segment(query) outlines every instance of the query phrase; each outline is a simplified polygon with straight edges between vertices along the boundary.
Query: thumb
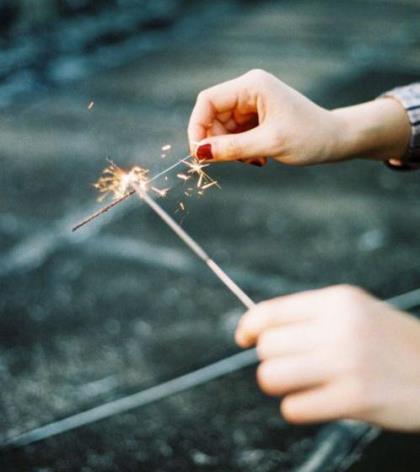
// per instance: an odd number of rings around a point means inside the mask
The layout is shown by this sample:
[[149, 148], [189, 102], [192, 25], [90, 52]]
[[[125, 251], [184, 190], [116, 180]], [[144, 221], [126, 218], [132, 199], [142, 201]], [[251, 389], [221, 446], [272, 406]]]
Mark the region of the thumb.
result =
[[198, 143], [195, 152], [196, 157], [201, 160], [228, 161], [243, 159], [266, 157], [269, 152], [268, 137], [267, 131], [263, 126], [259, 126], [248, 131], [235, 134], [228, 134], [216, 136], [204, 139]]

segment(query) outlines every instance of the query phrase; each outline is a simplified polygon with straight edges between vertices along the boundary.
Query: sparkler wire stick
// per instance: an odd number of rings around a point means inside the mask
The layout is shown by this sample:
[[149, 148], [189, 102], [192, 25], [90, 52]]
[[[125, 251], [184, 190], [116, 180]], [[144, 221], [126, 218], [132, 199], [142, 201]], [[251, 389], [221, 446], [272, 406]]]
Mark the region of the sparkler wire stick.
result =
[[255, 304], [250, 298], [221, 268], [215, 261], [211, 259], [201, 246], [187, 234], [185, 230], [152, 198], [142, 186], [135, 182], [130, 183], [140, 199], [144, 201], [181, 239], [215, 274], [222, 282], [241, 302], [246, 308], [252, 308]]
[[[121, 203], [137, 192], [133, 189], [126, 194], [118, 198], [87, 217], [72, 228], [73, 233], [93, 220], [105, 213], [117, 205]], [[147, 181], [151, 183], [161, 177], [175, 168], [182, 163], [186, 162], [191, 156], [187, 155], [170, 166], [157, 174]]]

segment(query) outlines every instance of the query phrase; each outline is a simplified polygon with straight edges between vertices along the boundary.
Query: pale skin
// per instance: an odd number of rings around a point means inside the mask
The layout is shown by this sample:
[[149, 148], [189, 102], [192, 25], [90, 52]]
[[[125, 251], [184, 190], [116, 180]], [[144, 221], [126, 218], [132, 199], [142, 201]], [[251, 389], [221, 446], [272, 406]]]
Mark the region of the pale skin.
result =
[[[236, 341], [243, 348], [256, 346], [261, 360], [257, 375], [258, 384], [267, 394], [281, 397], [281, 413], [289, 422], [308, 423], [347, 418], [366, 421], [385, 428], [404, 431], [420, 431], [420, 322], [412, 316], [376, 299], [362, 290], [351, 286], [335, 286], [277, 298], [260, 303], [243, 316], [236, 331]], [[198, 154], [199, 146], [211, 144], [212, 162], [239, 160], [264, 163], [270, 158], [289, 165], [312, 165], [360, 157], [399, 162], [407, 150], [411, 131], [406, 111], [396, 99], [386, 97], [346, 108], [327, 110], [317, 105], [267, 72], [255, 70], [235, 79], [213, 87], [200, 93], [191, 116], [188, 132], [191, 151]]]

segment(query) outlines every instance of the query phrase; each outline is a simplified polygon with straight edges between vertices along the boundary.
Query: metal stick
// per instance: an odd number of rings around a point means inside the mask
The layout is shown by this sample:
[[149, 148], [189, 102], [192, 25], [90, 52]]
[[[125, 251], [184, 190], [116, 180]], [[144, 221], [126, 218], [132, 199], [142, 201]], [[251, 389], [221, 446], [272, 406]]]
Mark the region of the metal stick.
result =
[[221, 281], [241, 302], [246, 308], [252, 308], [255, 304], [245, 292], [231, 279], [215, 261], [211, 259], [201, 246], [193, 239], [185, 231], [154, 199], [150, 197], [146, 190], [142, 188], [139, 184], [132, 182], [131, 184], [133, 188], [138, 195], [140, 199], [144, 201], [181, 239], [200, 259], [204, 261], [207, 265]]
[[[93, 220], [105, 213], [117, 205], [121, 203], [136, 193], [134, 189], [128, 193], [110, 203], [87, 217], [72, 228], [73, 233]], [[192, 155], [188, 155], [181, 159], [176, 162], [172, 165], [160, 172], [147, 181], [150, 183], [156, 180], [172, 170], [180, 164], [187, 161]]]

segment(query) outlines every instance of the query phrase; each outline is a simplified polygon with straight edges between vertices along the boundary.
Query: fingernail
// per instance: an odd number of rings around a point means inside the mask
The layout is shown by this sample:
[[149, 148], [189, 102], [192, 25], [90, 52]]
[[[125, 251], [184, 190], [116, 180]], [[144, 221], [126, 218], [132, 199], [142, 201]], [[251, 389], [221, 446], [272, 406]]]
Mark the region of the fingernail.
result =
[[196, 155], [199, 160], [211, 160], [213, 159], [212, 148], [210, 142], [206, 144], [202, 145], [197, 148]]
[[264, 166], [263, 165], [259, 160], [251, 160], [249, 163], [252, 165], [260, 167]]

